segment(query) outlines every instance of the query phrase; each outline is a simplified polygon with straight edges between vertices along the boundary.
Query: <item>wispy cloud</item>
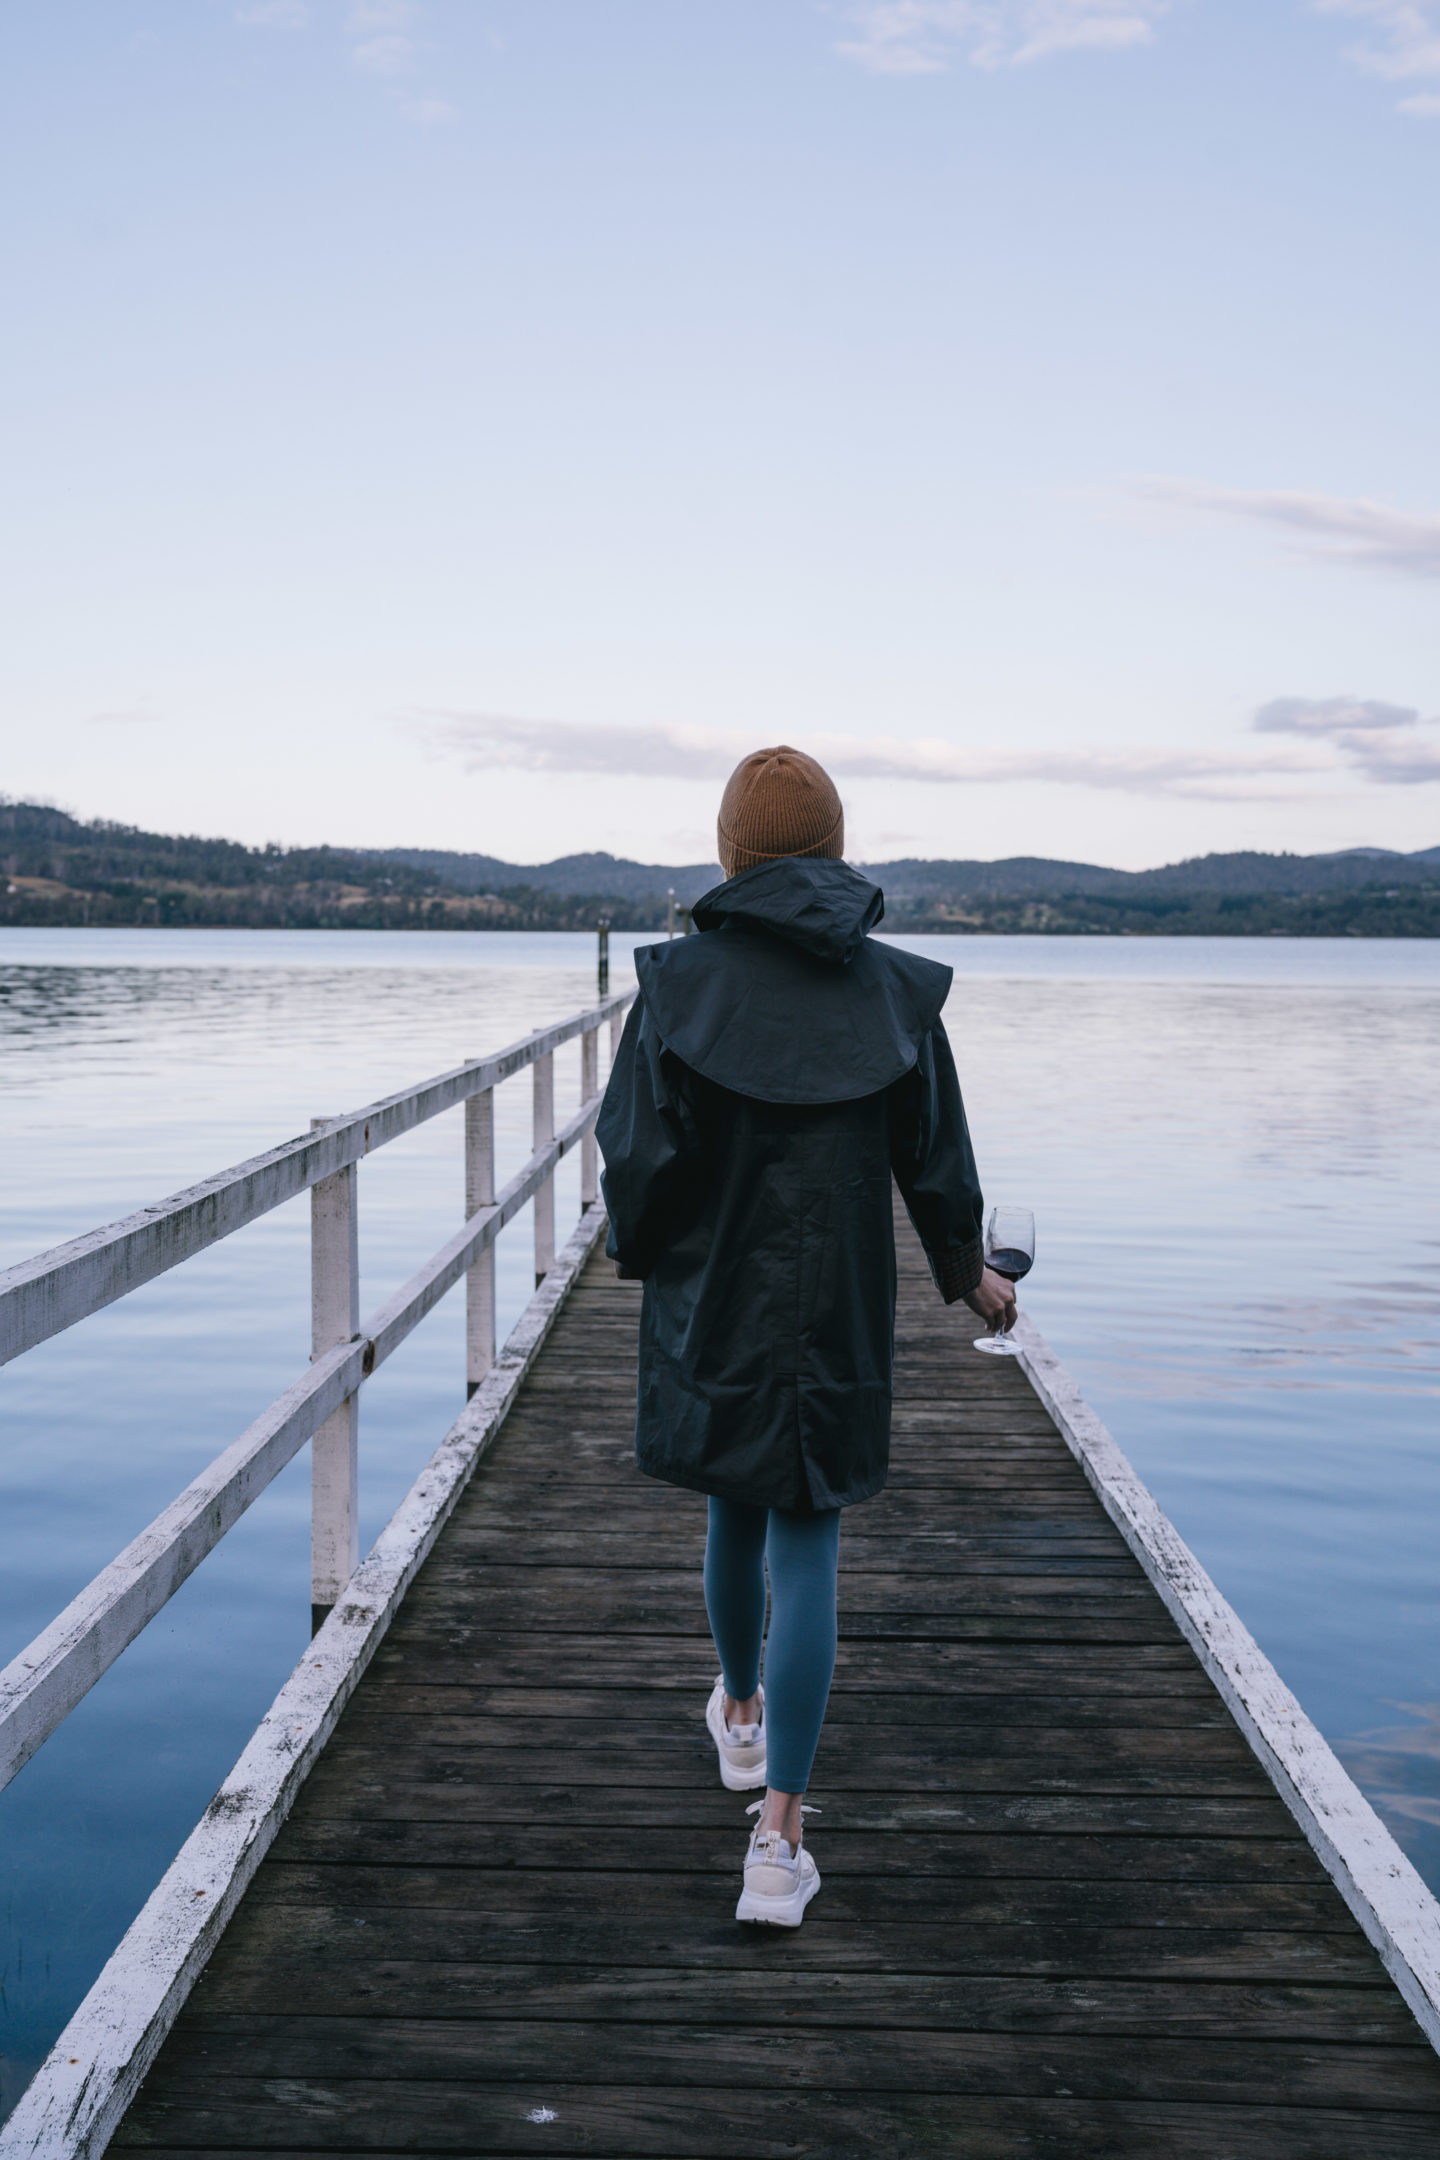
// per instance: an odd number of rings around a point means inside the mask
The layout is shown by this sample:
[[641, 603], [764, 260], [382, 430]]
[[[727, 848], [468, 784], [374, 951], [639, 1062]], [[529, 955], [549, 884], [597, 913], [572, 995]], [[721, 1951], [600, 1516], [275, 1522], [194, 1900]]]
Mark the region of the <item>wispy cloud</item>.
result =
[[[1257, 723], [1258, 732], [1292, 739], [1219, 751], [1171, 751], [1146, 747], [1086, 748], [1070, 751], [972, 750], [937, 739], [805, 733], [795, 739], [842, 781], [879, 780], [948, 785], [1039, 784], [1204, 801], [1294, 800], [1315, 780], [1342, 770], [1349, 746], [1317, 729]], [[450, 712], [412, 717], [405, 725], [432, 754], [456, 759], [470, 772], [514, 769], [553, 774], [721, 781], [756, 743], [753, 734], [686, 726], [591, 726], [563, 721], [531, 721], [496, 715]]]
[[[351, 68], [386, 85], [392, 105], [407, 119], [426, 128], [456, 119], [456, 109], [447, 98], [408, 82], [418, 71], [427, 42], [419, 35], [423, 14], [420, 0], [350, 0], [341, 20]], [[248, 28], [302, 30], [310, 24], [313, 12], [308, 0], [247, 0], [235, 10], [235, 20]]]
[[1138, 483], [1136, 492], [1150, 500], [1262, 522], [1300, 536], [1302, 554], [1311, 561], [1333, 565], [1362, 567], [1426, 578], [1440, 577], [1440, 516], [1407, 512], [1366, 500], [1297, 492], [1241, 490], [1176, 479], [1157, 478]]
[[437, 97], [417, 97], [401, 99], [399, 108], [405, 117], [424, 127], [446, 126], [458, 117], [457, 108], [447, 100]]
[[1349, 57], [1365, 71], [1387, 81], [1407, 87], [1407, 94], [1399, 100], [1399, 110], [1415, 117], [1440, 117], [1440, 86], [1440, 70], [1440, 0], [1314, 0], [1319, 12], [1364, 23], [1370, 33], [1365, 41], [1350, 48]]
[[858, 0], [843, 11], [854, 32], [836, 48], [844, 56], [876, 74], [914, 75], [944, 72], [958, 60], [986, 69], [1028, 64], [1067, 50], [1118, 50], [1150, 42], [1157, 22], [1168, 10], [1168, 0]]
[[1256, 732], [1289, 735], [1333, 744], [1349, 764], [1366, 778], [1384, 784], [1412, 785], [1440, 781], [1440, 718], [1423, 719], [1418, 709], [1347, 696], [1325, 699], [1282, 698], [1266, 704], [1253, 717]]
[[418, 11], [412, 0], [354, 0], [345, 25], [351, 40], [351, 63], [362, 72], [390, 78], [410, 72], [416, 63], [416, 43], [411, 35]]
[[250, 0], [250, 3], [236, 8], [235, 20], [245, 27], [271, 27], [287, 29], [302, 29], [308, 24], [309, 8], [305, 0]]
[[383, 77], [393, 77], [410, 72], [414, 65], [413, 43], [406, 37], [384, 35], [353, 46], [351, 57], [353, 65], [362, 72]]

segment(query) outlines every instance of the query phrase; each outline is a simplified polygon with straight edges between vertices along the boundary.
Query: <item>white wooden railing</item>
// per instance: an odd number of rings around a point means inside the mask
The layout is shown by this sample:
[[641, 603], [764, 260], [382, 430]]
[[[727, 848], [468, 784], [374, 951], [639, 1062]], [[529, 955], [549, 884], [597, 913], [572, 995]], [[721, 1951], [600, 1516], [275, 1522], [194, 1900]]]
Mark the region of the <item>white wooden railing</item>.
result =
[[[555, 1263], [554, 1171], [562, 1158], [580, 1144], [582, 1215], [598, 1197], [599, 1030], [609, 1021], [612, 1055], [632, 989], [508, 1047], [348, 1115], [316, 1121], [310, 1133], [0, 1274], [0, 1364], [64, 1330], [305, 1191], [311, 1193], [312, 1357], [309, 1367], [0, 1673], [0, 1788], [13, 1777], [308, 1439], [312, 1442], [312, 1622], [318, 1629], [358, 1565], [358, 1396], [361, 1386], [463, 1275], [467, 1284], [466, 1384], [472, 1398], [495, 1360], [494, 1244], [503, 1226], [533, 1200], [536, 1283], [540, 1285]], [[429, 1119], [464, 1104], [465, 1223], [381, 1309], [361, 1323], [358, 1298], [357, 1165], [361, 1159]], [[495, 1192], [493, 1091], [527, 1067], [533, 1071], [533, 1154], [501, 1191]], [[558, 1133], [554, 1127], [554, 1051], [580, 1036], [581, 1107]]]

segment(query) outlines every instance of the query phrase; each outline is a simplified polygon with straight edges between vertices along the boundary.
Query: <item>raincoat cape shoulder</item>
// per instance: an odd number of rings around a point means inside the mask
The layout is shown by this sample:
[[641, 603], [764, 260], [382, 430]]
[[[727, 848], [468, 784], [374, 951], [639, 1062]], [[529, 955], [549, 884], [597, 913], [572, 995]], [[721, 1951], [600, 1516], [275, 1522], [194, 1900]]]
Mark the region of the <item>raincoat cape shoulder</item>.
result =
[[700, 935], [637, 950], [635, 960], [644, 1004], [663, 1043], [704, 1079], [757, 1101], [798, 1105], [847, 1102], [885, 1090], [915, 1066], [949, 992], [951, 968], [873, 941], [868, 934], [884, 916], [882, 892], [843, 861], [791, 858], [750, 868], [704, 896], [692, 910]]

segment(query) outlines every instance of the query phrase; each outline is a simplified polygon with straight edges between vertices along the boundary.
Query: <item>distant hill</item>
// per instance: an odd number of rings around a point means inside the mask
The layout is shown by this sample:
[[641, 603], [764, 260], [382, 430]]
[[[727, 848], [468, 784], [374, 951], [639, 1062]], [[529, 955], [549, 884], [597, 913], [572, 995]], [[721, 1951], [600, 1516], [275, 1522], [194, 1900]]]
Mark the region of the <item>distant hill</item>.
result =
[[1353, 891], [1388, 885], [1426, 885], [1440, 881], [1440, 846], [1409, 855], [1373, 848], [1310, 856], [1241, 852], [1209, 855], [1146, 871], [1128, 872], [1075, 862], [1019, 857], [986, 862], [904, 859], [873, 867], [888, 896], [898, 899], [969, 897], [1041, 898], [1082, 895], [1113, 897], [1283, 894], [1296, 896]]
[[[50, 806], [0, 800], [0, 923], [280, 927], [589, 929], [603, 913], [620, 929], [664, 929], [670, 888], [684, 908], [722, 877], [718, 864], [654, 865], [592, 852], [527, 867], [478, 853], [427, 849], [251, 848], [224, 839], [156, 834], [106, 821], [82, 822]], [[895, 930], [1005, 933], [1440, 936], [1440, 846], [1408, 854], [1364, 848], [1319, 855], [1213, 854], [1138, 873], [1046, 858], [1014, 857], [996, 861], [907, 859], [864, 867], [886, 891], [888, 927]]]
[[485, 856], [423, 849], [368, 850], [339, 847], [249, 848], [229, 840], [158, 834], [106, 821], [82, 821], [48, 805], [0, 800], [0, 923], [40, 925], [80, 924], [269, 927], [592, 929], [601, 913], [628, 929], [665, 928], [671, 884], [682, 908], [722, 876], [718, 864], [685, 871], [620, 862], [608, 855], [578, 856], [534, 869]]
[[466, 893], [523, 884], [532, 889], [570, 895], [603, 893], [615, 899], [634, 902], [664, 897], [673, 886], [679, 905], [687, 906], [724, 876], [718, 863], [682, 866], [645, 865], [602, 852], [572, 855], [538, 866], [515, 865], [484, 855], [438, 850], [398, 848], [360, 851], [366, 859], [418, 869]]

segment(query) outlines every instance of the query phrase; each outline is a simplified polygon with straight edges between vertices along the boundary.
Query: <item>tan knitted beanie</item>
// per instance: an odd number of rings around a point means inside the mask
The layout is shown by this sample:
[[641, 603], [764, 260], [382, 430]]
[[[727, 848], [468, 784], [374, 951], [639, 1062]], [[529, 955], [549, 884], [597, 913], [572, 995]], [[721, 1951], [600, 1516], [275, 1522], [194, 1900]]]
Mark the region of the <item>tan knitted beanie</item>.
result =
[[719, 858], [728, 879], [759, 863], [787, 856], [841, 857], [844, 844], [843, 809], [834, 784], [821, 765], [806, 754], [784, 745], [757, 751], [746, 757], [731, 775], [722, 797], [717, 826]]

